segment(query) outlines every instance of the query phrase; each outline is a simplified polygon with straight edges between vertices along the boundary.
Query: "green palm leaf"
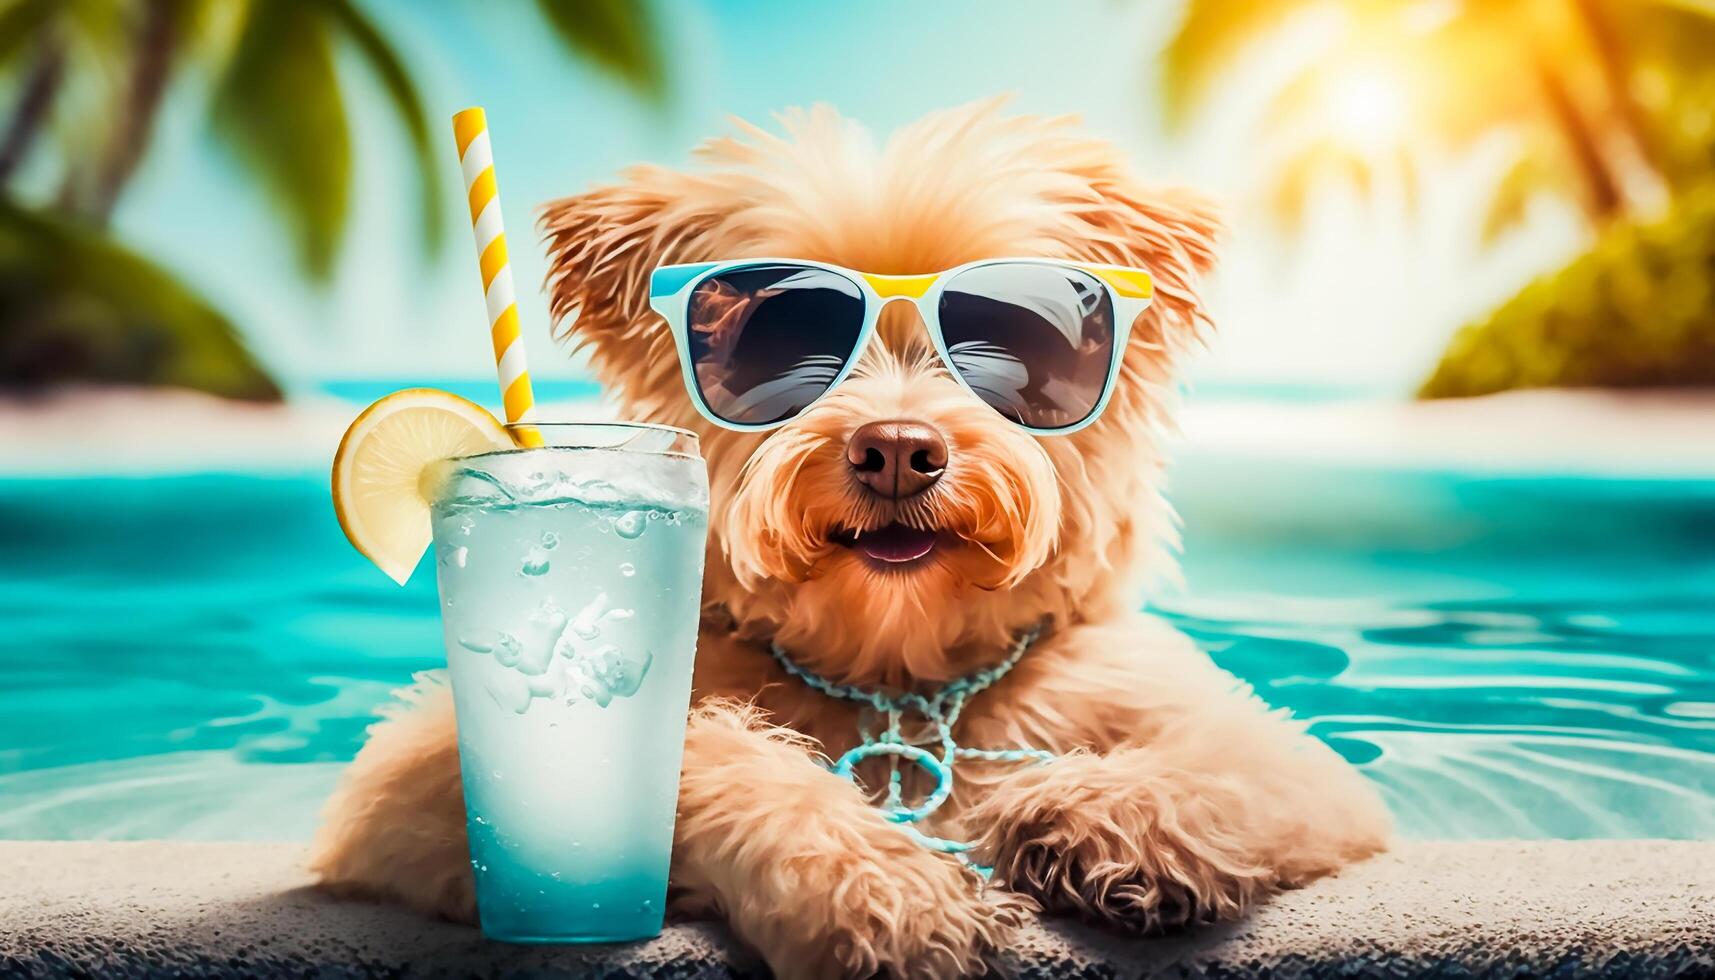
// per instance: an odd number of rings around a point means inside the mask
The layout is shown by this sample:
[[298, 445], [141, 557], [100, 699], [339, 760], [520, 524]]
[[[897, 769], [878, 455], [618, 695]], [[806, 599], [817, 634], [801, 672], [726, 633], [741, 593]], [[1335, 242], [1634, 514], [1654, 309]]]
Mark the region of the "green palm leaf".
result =
[[232, 323], [163, 270], [84, 226], [24, 210], [0, 198], [0, 384], [41, 385], [71, 381], [183, 386], [225, 397], [264, 401], [279, 400], [280, 391], [242, 344]]
[[330, 274], [347, 217], [351, 164], [350, 133], [334, 64], [329, 22], [320, 4], [285, 0], [253, 0], [239, 43], [216, 93], [214, 116], [216, 132], [226, 140], [264, 188], [293, 233], [301, 263], [310, 275], [324, 279]]
[[665, 59], [660, 49], [654, 17], [649, 4], [635, 0], [537, 0], [541, 13], [558, 35], [572, 50], [615, 76], [652, 101], [659, 102], [665, 95], [666, 84]]
[[29, 51], [44, 40], [43, 31], [58, 11], [61, 0], [15, 0], [0, 9], [0, 65], [8, 64], [22, 53]]
[[438, 250], [444, 236], [441, 188], [435, 178], [441, 156], [431, 138], [421, 98], [402, 59], [382, 33], [350, 0], [320, 0], [346, 37], [350, 39], [381, 81], [398, 119], [408, 135], [418, 173], [425, 244], [431, 252]]

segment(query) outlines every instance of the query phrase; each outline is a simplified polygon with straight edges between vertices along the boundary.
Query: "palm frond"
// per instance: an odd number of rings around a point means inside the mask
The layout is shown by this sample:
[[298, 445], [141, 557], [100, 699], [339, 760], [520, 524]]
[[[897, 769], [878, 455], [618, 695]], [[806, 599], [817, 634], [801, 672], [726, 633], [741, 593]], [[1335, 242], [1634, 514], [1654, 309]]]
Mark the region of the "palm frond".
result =
[[421, 97], [401, 57], [384, 35], [350, 0], [321, 0], [343, 34], [350, 39], [380, 80], [396, 115], [409, 138], [420, 184], [421, 210], [426, 246], [431, 253], [438, 251], [444, 238], [444, 226], [441, 188], [435, 178], [441, 156], [432, 142]]
[[85, 226], [21, 208], [0, 198], [0, 384], [23, 386], [71, 382], [183, 386], [230, 398], [277, 401], [282, 393], [243, 345], [232, 322], [185, 287], [174, 276]]
[[237, 49], [218, 84], [214, 110], [215, 129], [259, 181], [292, 232], [301, 263], [311, 276], [324, 279], [330, 274], [347, 217], [351, 164], [350, 134], [334, 62], [329, 26], [318, 5], [290, 0], [254, 0]]
[[1394, 176], [1398, 184], [1401, 204], [1407, 217], [1414, 218], [1418, 216], [1421, 207], [1423, 181], [1419, 159], [1407, 146], [1399, 146], [1391, 158]]
[[1553, 152], [1541, 147], [1528, 147], [1520, 152], [1496, 182], [1489, 199], [1479, 233], [1481, 245], [1488, 246], [1495, 244], [1510, 231], [1522, 225], [1528, 217], [1530, 204], [1538, 198], [1554, 194], [1571, 195], [1575, 189], [1568, 186], [1561, 173], [1551, 162]]
[[20, 56], [34, 49], [43, 40], [43, 32], [58, 14], [60, 0], [15, 0], [0, 10], [0, 67], [8, 66]]
[[1379, 163], [1333, 140], [1322, 139], [1307, 143], [1288, 156], [1274, 171], [1274, 176], [1265, 189], [1270, 214], [1282, 230], [1296, 230], [1303, 227], [1317, 193], [1330, 184], [1344, 185], [1365, 200], [1374, 194], [1380, 176]]
[[538, 9], [562, 41], [576, 53], [615, 76], [651, 102], [660, 102], [666, 90], [665, 58], [659, 46], [659, 33], [651, 4], [640, 0], [537, 0]]
[[1317, 8], [1336, 8], [1335, 0], [1188, 0], [1178, 27], [1164, 46], [1160, 56], [1161, 97], [1169, 127], [1183, 127], [1197, 107], [1209, 97], [1217, 81], [1245, 51], [1296, 18]]

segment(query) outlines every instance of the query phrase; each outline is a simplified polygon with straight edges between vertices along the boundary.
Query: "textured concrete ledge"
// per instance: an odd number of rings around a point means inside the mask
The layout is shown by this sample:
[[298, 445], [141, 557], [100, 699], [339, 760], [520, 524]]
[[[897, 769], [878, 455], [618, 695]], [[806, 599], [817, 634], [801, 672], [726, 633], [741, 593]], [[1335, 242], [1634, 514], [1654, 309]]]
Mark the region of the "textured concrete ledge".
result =
[[[1031, 926], [997, 965], [1003, 975], [1034, 978], [1383, 976], [1390, 977], [1701, 977], [1715, 975], [1715, 843], [1647, 842], [1416, 843], [1273, 902], [1246, 922], [1159, 940], [1127, 940], [1060, 922]], [[427, 921], [389, 907], [332, 901], [306, 889], [297, 845], [70, 842], [0, 842], [0, 975], [129, 977], [378, 976], [425, 975], [691, 978], [756, 976], [760, 970], [710, 925], [678, 926], [652, 942], [629, 946], [530, 948], [485, 944], [473, 930]]]

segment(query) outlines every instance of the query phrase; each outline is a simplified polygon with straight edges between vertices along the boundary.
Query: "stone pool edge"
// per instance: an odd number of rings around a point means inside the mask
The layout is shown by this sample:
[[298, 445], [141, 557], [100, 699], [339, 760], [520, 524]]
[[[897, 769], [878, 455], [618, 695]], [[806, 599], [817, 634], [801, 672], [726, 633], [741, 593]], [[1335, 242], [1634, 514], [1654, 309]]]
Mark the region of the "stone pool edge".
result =
[[[995, 963], [1001, 976], [1048, 978], [1166, 975], [1184, 977], [1338, 976], [1439, 977], [1690, 977], [1715, 975], [1715, 842], [1638, 841], [1498, 842], [1413, 842], [1338, 875], [1279, 897], [1243, 922], [1156, 940], [1128, 940], [1060, 921], [1033, 923]], [[755, 964], [712, 925], [676, 926], [652, 942], [623, 947], [521, 948], [484, 943], [471, 929], [426, 920], [384, 905], [332, 901], [308, 889], [299, 844], [0, 841], [0, 976], [202, 977], [459, 975], [463, 976], [746, 977], [759, 975]]]

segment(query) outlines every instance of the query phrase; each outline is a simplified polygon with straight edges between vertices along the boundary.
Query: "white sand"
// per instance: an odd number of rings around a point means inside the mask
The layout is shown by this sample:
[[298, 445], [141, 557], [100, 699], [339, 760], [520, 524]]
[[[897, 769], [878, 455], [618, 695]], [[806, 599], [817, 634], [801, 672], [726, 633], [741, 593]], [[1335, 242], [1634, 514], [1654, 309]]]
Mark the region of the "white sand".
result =
[[1193, 393], [1181, 418], [1180, 455], [1309, 460], [1336, 464], [1502, 472], [1685, 477], [1715, 477], [1715, 392], [1541, 391], [1512, 392], [1483, 398], [1421, 402], [1339, 402], [1303, 405], [1256, 401], [1198, 401]]
[[[1282, 459], [1349, 465], [1501, 471], [1715, 477], [1715, 393], [1643, 393], [1537, 391], [1455, 401], [1290, 403], [1188, 398], [1173, 452], [1187, 458]], [[181, 390], [70, 389], [42, 399], [0, 399], [0, 475], [144, 474], [221, 470], [300, 472], [326, 468], [348, 423], [361, 406], [323, 396], [275, 406], [244, 405]], [[573, 419], [613, 418], [612, 407], [590, 401], [543, 405], [543, 418]]]
[[[363, 406], [325, 396], [299, 399], [287, 404], [259, 405], [227, 401], [191, 391], [168, 389], [81, 388], [63, 390], [43, 399], [0, 398], [0, 475], [140, 475], [214, 471], [299, 472], [329, 468], [344, 430]], [[545, 419], [581, 420], [613, 417], [611, 410], [595, 402], [540, 406]]]

